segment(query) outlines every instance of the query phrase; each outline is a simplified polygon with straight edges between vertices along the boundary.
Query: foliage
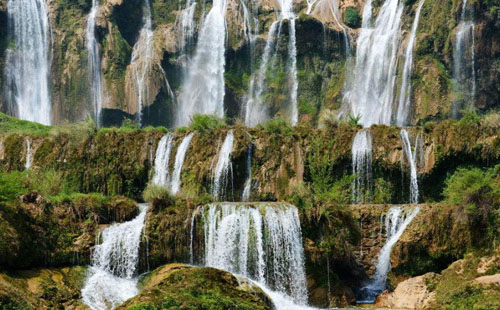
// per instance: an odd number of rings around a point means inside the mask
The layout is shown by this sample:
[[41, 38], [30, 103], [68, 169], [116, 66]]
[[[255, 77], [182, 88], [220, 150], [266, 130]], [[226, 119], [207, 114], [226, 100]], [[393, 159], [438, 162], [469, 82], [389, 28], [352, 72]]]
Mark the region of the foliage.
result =
[[464, 126], [479, 125], [481, 121], [481, 117], [477, 113], [476, 109], [467, 109], [461, 111], [462, 115], [463, 115], [458, 124]]
[[25, 179], [25, 173], [23, 172], [14, 171], [9, 173], [0, 173], [0, 201], [11, 201], [15, 199], [21, 195], [26, 193], [27, 191], [26, 187], [24, 183]]
[[351, 28], [355, 29], [360, 27], [361, 25], [361, 18], [357, 9], [353, 7], [348, 7], [345, 12], [344, 15], [344, 20], [345, 24]]
[[338, 126], [340, 122], [339, 121], [337, 114], [333, 111], [329, 109], [323, 109], [320, 114], [318, 123], [321, 128], [334, 128]]
[[361, 120], [361, 115], [355, 115], [357, 116], [349, 115], [348, 118], [348, 123], [352, 126], [356, 126], [358, 125], [360, 120]]
[[53, 170], [42, 171], [40, 170], [37, 170], [30, 172], [29, 177], [26, 181], [27, 187], [30, 191], [37, 191], [41, 196], [48, 197], [62, 195], [68, 195], [78, 191], [78, 184], [73, 180], [69, 180], [64, 176], [62, 172]]
[[136, 130], [140, 128], [139, 127], [136, 121], [128, 118], [126, 118], [122, 121], [121, 128], [126, 129]]
[[146, 187], [143, 193], [143, 197], [144, 201], [150, 202], [152, 203], [156, 201], [163, 201], [168, 203], [169, 204], [174, 201], [173, 195], [167, 187], [156, 185], [151, 182], [146, 186]]
[[381, 204], [390, 203], [392, 200], [392, 193], [394, 192], [394, 188], [391, 182], [387, 181], [382, 178], [375, 179], [374, 186], [373, 203], [377, 204]]
[[0, 134], [15, 133], [27, 133], [31, 134], [35, 136], [43, 135], [49, 133], [51, 126], [46, 126], [41, 124], [28, 121], [20, 120], [14, 117], [4, 114], [0, 112]]
[[482, 127], [493, 130], [497, 130], [500, 129], [500, 113], [498, 112], [492, 112], [487, 114], [481, 118], [481, 123]]
[[212, 115], [197, 114], [193, 116], [189, 127], [193, 130], [197, 131], [203, 134], [206, 133], [213, 131], [214, 129], [221, 128], [225, 126], [225, 120]]
[[268, 134], [290, 135], [294, 134], [293, 133], [293, 129], [290, 123], [287, 121], [283, 119], [279, 118], [275, 118], [268, 121], [264, 124], [263, 128], [265, 133]]

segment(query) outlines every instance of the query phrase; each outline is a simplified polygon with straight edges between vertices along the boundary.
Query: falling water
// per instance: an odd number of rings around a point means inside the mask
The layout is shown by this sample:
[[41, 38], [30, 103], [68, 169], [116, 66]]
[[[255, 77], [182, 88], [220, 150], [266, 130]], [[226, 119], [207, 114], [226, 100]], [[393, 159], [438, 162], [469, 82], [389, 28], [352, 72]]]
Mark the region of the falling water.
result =
[[232, 182], [232, 167], [231, 156], [233, 148], [234, 139], [234, 135], [233, 130], [229, 130], [223, 143], [218, 156], [218, 160], [213, 173], [212, 194], [214, 198], [219, 200], [225, 198], [225, 191], [229, 183]]
[[181, 93], [179, 97], [176, 123], [176, 127], [188, 125], [193, 115], [198, 114], [212, 114], [218, 117], [224, 117], [224, 102], [225, 84], [224, 80], [225, 60], [226, 26], [225, 16], [226, 8], [226, 0], [214, 0], [212, 8], [205, 18], [201, 28], [194, 58], [187, 68], [187, 76], [183, 84]]
[[86, 33], [88, 58], [88, 65], [92, 102], [92, 107], [94, 111], [94, 117], [98, 125], [100, 125], [101, 121], [102, 97], [103, 89], [101, 65], [98, 43], [95, 34], [95, 20], [96, 16], [99, 11], [99, 0], [92, 0], [92, 7], [87, 19]]
[[386, 289], [387, 283], [387, 276], [391, 266], [390, 257], [393, 246], [395, 245], [407, 227], [419, 212], [421, 208], [417, 207], [410, 212], [406, 212], [400, 207], [393, 207], [388, 212], [385, 218], [386, 241], [378, 256], [375, 274], [373, 278], [367, 285], [360, 289], [359, 294], [362, 300], [358, 301], [358, 303], [373, 303], [379, 294]]
[[154, 169], [153, 184], [161, 186], [168, 186], [170, 181], [169, 166], [170, 155], [172, 150], [173, 134], [168, 133], [161, 138], [157, 148], [156, 153], [154, 165]]
[[25, 139], [26, 151], [26, 156], [25, 165], [25, 169], [28, 170], [31, 168], [32, 164], [32, 157], [33, 159], [31, 144], [31, 140], [28, 138]]
[[82, 296], [83, 302], [93, 310], [100, 310], [113, 309], [122, 303], [138, 294], [138, 279], [137, 268], [139, 260], [139, 248], [147, 210], [147, 205], [139, 205], [140, 213], [136, 218], [128, 222], [113, 225], [103, 230], [99, 236], [100, 244], [96, 245], [92, 257], [92, 265], [89, 270], [89, 275], [82, 290]]
[[367, 202], [371, 196], [372, 178], [372, 132], [368, 129], [363, 129], [356, 134], [352, 146], [352, 161], [353, 173], [356, 177], [353, 181], [352, 196], [353, 196], [352, 200], [354, 204], [359, 204]]
[[178, 148], [176, 154], [174, 166], [174, 171], [172, 177], [170, 188], [172, 194], [176, 194], [179, 192], [181, 185], [181, 174], [186, 154], [194, 134], [195, 133], [191, 133], [184, 138]]
[[364, 6], [363, 15], [363, 23], [357, 43], [356, 59], [352, 78], [348, 79], [344, 99], [344, 113], [360, 117], [360, 122], [365, 128], [375, 124], [390, 124], [392, 116], [392, 107], [394, 96], [394, 89], [396, 78], [397, 64], [401, 25], [404, 6], [399, 0], [386, 0], [381, 8], [373, 28], [372, 24], [372, 0], [368, 0]]
[[194, 16], [196, 8], [197, 3], [193, 0], [186, 0], [186, 4], [184, 9], [181, 15], [180, 28], [181, 30], [179, 36], [180, 36], [179, 45], [183, 50], [190, 45], [190, 40], [192, 37], [195, 29]]
[[253, 127], [270, 119], [268, 104], [262, 101], [262, 96], [266, 87], [265, 82], [266, 74], [269, 68], [269, 62], [272, 50], [276, 50], [275, 46], [280, 38], [280, 32], [276, 30], [280, 29], [284, 21], [288, 19], [289, 34], [287, 64], [287, 68], [289, 95], [289, 114], [292, 125], [296, 125], [298, 121], [297, 94], [298, 89], [297, 66], [296, 32], [295, 27], [295, 15], [293, 11], [293, 0], [278, 0], [281, 11], [278, 20], [273, 23], [270, 28], [259, 69], [250, 82], [249, 91], [247, 97], [245, 117], [246, 126]]
[[415, 44], [417, 30], [419, 22], [421, 11], [424, 4], [426, 0], [420, 0], [417, 9], [414, 21], [412, 27], [409, 41], [406, 49], [405, 56], [405, 61], [403, 67], [403, 71], [400, 94], [399, 97], [399, 104], [398, 106], [396, 123], [401, 126], [406, 124], [409, 120], [409, 116], [411, 100], [411, 74], [413, 63], [413, 52]]
[[250, 143], [247, 156], [247, 178], [245, 182], [244, 187], [242, 194], [242, 201], [250, 201], [252, 184], [252, 166], [251, 168], [252, 163], [253, 145], [254, 144]]
[[418, 140], [418, 136], [415, 145], [415, 149], [413, 152], [407, 130], [403, 128], [400, 133], [401, 138], [403, 146], [404, 153], [410, 166], [410, 203], [414, 204], [418, 203], [419, 198], [418, 177], [417, 166]]
[[[266, 203], [244, 205], [214, 204], [199, 208], [192, 217], [200, 217], [203, 228], [204, 248], [204, 257], [201, 258], [205, 265], [226, 270], [253, 279], [261, 285], [272, 289], [277, 298], [304, 305], [307, 303], [307, 293], [302, 239], [299, 219], [296, 207], [283, 203], [273, 205]], [[196, 228], [195, 224], [192, 229]]]
[[14, 47], [6, 50], [5, 83], [5, 98], [11, 114], [21, 119], [32, 121], [48, 125], [51, 125], [51, 104], [49, 91], [51, 42], [50, 37], [50, 24], [45, 0], [8, 0], [7, 7], [8, 36]]
[[149, 0], [144, 0], [143, 5], [143, 26], [140, 32], [139, 37], [133, 48], [131, 60], [136, 88], [137, 114], [137, 120], [140, 127], [142, 124], [142, 110], [147, 105], [149, 97], [149, 93], [147, 77], [151, 69], [153, 54], [153, 35], [154, 35], [152, 27], [151, 10]]
[[459, 23], [456, 35], [456, 41], [454, 47], [454, 53], [453, 72], [455, 97], [452, 113], [454, 118], [458, 117], [461, 109], [474, 106], [476, 87], [475, 54], [475, 40], [474, 35], [475, 31], [473, 3], [468, 6], [468, 0], [463, 0]]

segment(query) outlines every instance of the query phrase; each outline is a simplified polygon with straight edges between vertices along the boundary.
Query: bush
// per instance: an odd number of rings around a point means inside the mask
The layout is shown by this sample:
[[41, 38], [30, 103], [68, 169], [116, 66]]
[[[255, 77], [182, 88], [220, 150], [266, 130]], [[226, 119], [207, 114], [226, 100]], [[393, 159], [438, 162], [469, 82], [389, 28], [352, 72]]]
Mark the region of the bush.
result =
[[9, 201], [13, 200], [17, 198], [21, 195], [27, 193], [27, 190], [25, 184], [25, 172], [17, 172], [5, 173], [0, 174], [0, 201]]
[[48, 197], [67, 194], [67, 195], [78, 191], [78, 185], [74, 182], [64, 177], [63, 173], [59, 171], [51, 170], [43, 171], [38, 170], [31, 172], [27, 181], [28, 187], [30, 191], [36, 191], [44, 197]]
[[196, 114], [198, 115], [194, 115], [191, 121], [190, 128], [197, 131], [201, 133], [205, 133], [213, 131], [215, 129], [224, 127], [226, 125], [225, 120], [212, 115]]
[[360, 27], [361, 25], [361, 18], [358, 11], [353, 7], [348, 7], [345, 12], [344, 15], [344, 20], [345, 24], [351, 28], [355, 29]]
[[172, 204], [174, 200], [174, 198], [172, 194], [168, 188], [161, 186], [153, 184], [150, 182], [145, 189], [143, 193], [143, 197], [144, 201], [154, 204], [160, 202], [166, 203], [168, 205]]
[[266, 122], [263, 127], [266, 134], [276, 134], [291, 135], [293, 132], [293, 128], [292, 128], [290, 123], [280, 118], [275, 118], [277, 119], [272, 119]]

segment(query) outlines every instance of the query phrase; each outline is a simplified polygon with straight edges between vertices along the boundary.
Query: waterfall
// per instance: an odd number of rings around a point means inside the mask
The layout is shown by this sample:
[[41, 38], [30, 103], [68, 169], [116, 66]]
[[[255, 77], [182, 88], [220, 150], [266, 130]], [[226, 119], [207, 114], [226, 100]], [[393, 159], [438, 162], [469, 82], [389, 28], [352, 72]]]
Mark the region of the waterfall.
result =
[[473, 3], [468, 6], [468, 0], [463, 0], [460, 18], [456, 33], [456, 40], [453, 51], [453, 72], [455, 98], [453, 104], [452, 116], [456, 118], [458, 117], [461, 109], [474, 106], [476, 87], [475, 54], [475, 40], [474, 35], [475, 31]]
[[[304, 259], [300, 223], [297, 210], [294, 206], [284, 203], [275, 204], [263, 203], [245, 205], [225, 204], [213, 204], [203, 207], [199, 207], [192, 216], [200, 221], [192, 220], [193, 223], [200, 222], [203, 228], [203, 233], [199, 234], [203, 239], [203, 257], [194, 259], [202, 260], [205, 265], [226, 270], [253, 279], [262, 286], [271, 288], [277, 301], [281, 299], [304, 305], [307, 303], [307, 294]], [[196, 229], [197, 224], [191, 226], [192, 230]], [[191, 236], [196, 235], [191, 231]]]
[[232, 167], [231, 156], [233, 148], [234, 138], [234, 134], [233, 130], [229, 130], [219, 152], [218, 160], [213, 173], [212, 194], [216, 200], [227, 198], [225, 197], [227, 185], [232, 181]]
[[92, 0], [92, 7], [87, 19], [86, 34], [87, 44], [88, 62], [89, 80], [90, 78], [91, 97], [92, 107], [94, 111], [94, 118], [99, 126], [101, 123], [101, 116], [103, 88], [101, 66], [99, 47], [95, 34], [95, 19], [100, 7], [99, 4], [99, 0]]
[[403, 71], [400, 94], [399, 97], [399, 104], [398, 106], [396, 123], [401, 126], [406, 124], [409, 120], [409, 115], [411, 104], [411, 72], [413, 64], [413, 52], [415, 44], [417, 30], [419, 22], [421, 11], [424, 4], [426, 0], [420, 0], [416, 12], [415, 18], [412, 27], [409, 41], [406, 49], [405, 56], [405, 61], [403, 67]]
[[32, 154], [31, 141], [29, 138], [25, 138], [26, 152], [26, 158], [25, 165], [25, 169], [28, 170], [31, 168], [32, 164], [33, 155]]
[[[180, 28], [181, 30], [179, 36], [179, 46], [184, 50], [191, 44], [190, 40], [192, 37], [195, 29], [194, 16], [197, 4], [195, 0], [186, 0], [186, 4], [184, 9], [181, 15]], [[179, 12], [181, 9], [179, 7]]]
[[402, 16], [404, 5], [398, 0], [386, 0], [380, 10], [374, 25], [372, 27], [372, 0], [367, 0], [363, 10], [363, 22], [357, 43], [356, 59], [352, 77], [347, 80], [344, 102], [344, 113], [361, 118], [359, 123], [368, 128], [373, 124], [391, 124], [397, 65], [399, 44], [401, 31]]
[[40, 123], [47, 125], [51, 124], [50, 78], [51, 38], [49, 18], [45, 0], [8, 0], [7, 5], [8, 38], [12, 46], [6, 50], [5, 67], [5, 98], [10, 113], [19, 118]]
[[133, 68], [133, 72], [136, 89], [137, 113], [137, 119], [139, 126], [142, 126], [142, 110], [148, 103], [149, 97], [149, 93], [147, 76], [151, 69], [153, 54], [153, 35], [154, 35], [152, 27], [151, 10], [149, 0], [144, 0], [143, 5], [143, 26], [140, 32], [139, 37], [133, 48], [131, 59], [131, 65]]
[[137, 268], [139, 260], [139, 248], [147, 210], [147, 205], [139, 205], [140, 212], [138, 216], [132, 220], [128, 222], [113, 225], [103, 230], [97, 239], [102, 242], [96, 246], [92, 255], [92, 265], [89, 270], [89, 274], [82, 290], [82, 296], [83, 302], [93, 310], [100, 310], [113, 309], [125, 301], [137, 295], [139, 291], [137, 286], [138, 280]]
[[417, 207], [410, 212], [406, 212], [400, 207], [392, 207], [388, 212], [385, 218], [386, 241], [378, 256], [375, 275], [369, 283], [360, 289], [359, 295], [363, 298], [357, 302], [360, 303], [373, 303], [378, 295], [386, 289], [387, 283], [387, 276], [391, 266], [390, 257], [393, 246], [395, 245], [407, 227], [419, 212], [421, 208]]
[[413, 152], [407, 130], [403, 128], [400, 133], [401, 139], [403, 146], [404, 153], [410, 166], [410, 203], [414, 204], [418, 203], [419, 197], [418, 179], [417, 162], [418, 157], [417, 156], [419, 150], [420, 140], [418, 135], [415, 144], [415, 149]]
[[276, 46], [280, 37], [280, 32], [277, 30], [281, 28], [284, 21], [288, 19], [289, 32], [288, 53], [286, 65], [288, 79], [287, 83], [289, 90], [289, 115], [292, 125], [296, 125], [298, 121], [297, 94], [298, 90], [297, 65], [296, 33], [295, 26], [295, 15], [293, 11], [293, 0], [278, 0], [281, 10], [279, 18], [271, 25], [262, 57], [259, 69], [250, 82], [249, 91], [247, 95], [245, 118], [246, 126], [253, 127], [270, 119], [268, 104], [264, 102], [262, 96], [265, 90], [265, 82], [266, 74], [269, 68], [269, 62], [272, 50], [276, 50]]
[[198, 114], [212, 114], [218, 117], [224, 117], [224, 102], [225, 84], [224, 80], [225, 60], [226, 26], [225, 16], [226, 8], [226, 0], [214, 0], [213, 5], [202, 24], [194, 58], [187, 68], [187, 76], [184, 81], [178, 103], [176, 122], [177, 127], [188, 125], [193, 115]]
[[356, 134], [352, 146], [352, 161], [353, 175], [355, 175], [355, 179], [353, 180], [352, 193], [352, 200], [354, 204], [366, 203], [370, 199], [372, 188], [372, 132], [368, 129], [363, 129]]
[[168, 186], [170, 181], [169, 166], [170, 155], [172, 149], [173, 135], [169, 133], [161, 138], [157, 148], [156, 153], [154, 164], [154, 174], [152, 182], [156, 185], [163, 186]]
[[171, 193], [175, 195], [178, 193], [181, 187], [181, 174], [186, 154], [189, 147], [191, 141], [195, 133], [191, 133], [184, 138], [178, 148], [176, 154], [174, 166], [174, 171], [172, 177], [170, 188], [171, 188]]
[[244, 187], [242, 194], [242, 201], [250, 201], [252, 184], [252, 169], [251, 165], [252, 163], [253, 145], [254, 144], [250, 143], [247, 155], [247, 178], [245, 182]]

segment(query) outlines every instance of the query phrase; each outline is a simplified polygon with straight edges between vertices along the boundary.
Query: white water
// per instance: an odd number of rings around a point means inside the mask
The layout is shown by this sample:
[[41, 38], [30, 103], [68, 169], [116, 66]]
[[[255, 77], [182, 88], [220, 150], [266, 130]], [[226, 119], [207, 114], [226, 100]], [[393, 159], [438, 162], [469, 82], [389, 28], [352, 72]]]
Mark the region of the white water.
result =
[[288, 114], [292, 125], [296, 125], [298, 121], [297, 94], [298, 90], [297, 65], [296, 33], [295, 26], [295, 15], [293, 11], [293, 0], [277, 0], [281, 11], [278, 19], [271, 25], [262, 57], [259, 69], [250, 82], [249, 91], [247, 97], [245, 116], [245, 122], [247, 126], [254, 127], [259, 124], [262, 124], [272, 117], [269, 113], [269, 108], [267, 103], [263, 101], [262, 96], [266, 88], [265, 80], [267, 72], [269, 68], [269, 62], [272, 50], [275, 49], [280, 37], [280, 32], [277, 30], [281, 28], [284, 21], [288, 20], [289, 31], [288, 52], [286, 65], [289, 100]]
[[179, 45], [183, 50], [190, 45], [193, 34], [195, 29], [194, 16], [197, 4], [195, 0], [186, 0], [186, 4], [183, 11], [182, 11], [180, 23]]
[[103, 230], [99, 236], [100, 244], [96, 245], [92, 257], [92, 265], [89, 271], [89, 275], [82, 290], [82, 301], [93, 310], [102, 310], [113, 309], [125, 301], [137, 295], [139, 291], [137, 285], [138, 279], [137, 268], [139, 261], [139, 248], [147, 210], [147, 205], [139, 205], [140, 211], [139, 216], [128, 222], [113, 225]]
[[358, 303], [372, 303], [381, 292], [386, 289], [387, 283], [387, 276], [391, 266], [390, 257], [392, 249], [408, 226], [419, 212], [421, 208], [415, 207], [411, 212], [407, 212], [400, 207], [393, 207], [388, 212], [385, 218], [386, 241], [378, 256], [375, 275], [369, 283], [361, 289], [361, 294], [364, 300], [359, 301]]
[[245, 182], [244, 187], [242, 194], [242, 198], [241, 200], [246, 202], [250, 201], [252, 186], [252, 166], [251, 168], [252, 163], [253, 145], [254, 144], [250, 143], [247, 156], [247, 178]]
[[27, 170], [29, 170], [31, 168], [32, 164], [32, 158], [33, 158], [31, 146], [31, 141], [29, 138], [25, 138], [26, 153], [25, 168]]
[[418, 177], [417, 164], [418, 142], [415, 143], [415, 150], [412, 150], [411, 143], [406, 129], [402, 129], [400, 132], [401, 139], [403, 146], [404, 153], [410, 166], [410, 203], [414, 204], [418, 203], [419, 197]]
[[189, 135], [185, 136], [178, 148], [176, 154], [174, 165], [174, 171], [172, 176], [171, 185], [170, 183], [171, 193], [175, 195], [178, 193], [181, 187], [181, 174], [186, 154], [189, 147], [191, 141], [195, 133], [190, 133]]
[[144, 0], [142, 9], [143, 11], [143, 26], [140, 32], [139, 37], [133, 48], [131, 59], [131, 65], [133, 69], [134, 78], [136, 86], [137, 115], [137, 119], [139, 126], [142, 126], [142, 109], [148, 104], [149, 96], [148, 82], [147, 79], [152, 66], [153, 50], [153, 35], [154, 35], [152, 27], [151, 10], [149, 0]]
[[234, 134], [233, 130], [229, 130], [219, 152], [217, 163], [213, 172], [212, 193], [215, 199], [219, 200], [225, 198], [225, 191], [230, 182], [232, 182], [232, 167], [231, 156], [233, 148], [234, 140]]
[[463, 0], [459, 23], [457, 29], [453, 57], [453, 71], [455, 99], [453, 105], [452, 117], [458, 117], [461, 109], [472, 107], [474, 104], [476, 88], [475, 53], [475, 25], [473, 19], [474, 12], [473, 8], [473, 4], [468, 4], [468, 0]]
[[48, 125], [52, 124], [51, 120], [50, 79], [51, 35], [47, 9], [45, 0], [8, 0], [7, 5], [8, 36], [13, 46], [6, 50], [5, 81], [6, 101], [11, 114], [21, 119], [32, 121]]
[[360, 122], [364, 127], [369, 127], [373, 124], [390, 124], [392, 116], [392, 106], [394, 99], [394, 92], [396, 77], [398, 53], [401, 31], [402, 16], [404, 5], [398, 0], [386, 0], [380, 10], [374, 25], [372, 27], [372, 0], [367, 0], [363, 12], [363, 22], [357, 43], [356, 59], [352, 78], [348, 79], [344, 99], [343, 113], [361, 117]]
[[409, 120], [409, 114], [411, 106], [411, 77], [413, 62], [413, 54], [418, 26], [421, 12], [423, 6], [426, 0], [420, 0], [416, 12], [414, 21], [412, 27], [409, 41], [406, 49], [405, 56], [405, 61], [403, 67], [403, 71], [399, 101], [396, 121], [397, 125], [401, 126], [405, 125]]
[[188, 125], [195, 114], [210, 114], [220, 117], [224, 117], [224, 104], [225, 84], [224, 80], [225, 60], [226, 26], [225, 16], [226, 8], [226, 0], [214, 0], [212, 8], [203, 21], [201, 28], [194, 58], [192, 62], [188, 65], [187, 74], [179, 98], [176, 119], [176, 127]]
[[[265, 203], [250, 205], [214, 204], [198, 208], [193, 217], [200, 216], [203, 224], [204, 248], [204, 255], [203, 260], [205, 265], [226, 270], [255, 280], [260, 286], [269, 287], [274, 291], [270, 295], [277, 304], [286, 305], [294, 305], [296, 310], [296, 304], [306, 305], [307, 301], [307, 295], [303, 248], [300, 224], [296, 207], [284, 203], [274, 207]], [[278, 309], [290, 309], [288, 308], [278, 307]]]
[[99, 0], [92, 0], [92, 7], [87, 19], [86, 34], [87, 43], [88, 63], [92, 106], [94, 113], [94, 118], [99, 126], [101, 123], [101, 114], [102, 104], [103, 88], [100, 56], [99, 51], [99, 46], [95, 34], [95, 19], [100, 7], [99, 4]]
[[154, 165], [154, 175], [152, 180], [153, 184], [166, 187], [168, 186], [170, 181], [169, 164], [170, 156], [172, 148], [173, 136], [170, 132], [161, 138], [159, 142], [157, 147]]
[[363, 129], [356, 134], [352, 146], [352, 159], [353, 175], [355, 175], [355, 179], [353, 180], [352, 193], [352, 202], [355, 204], [367, 203], [370, 197], [372, 182], [372, 132], [368, 129]]

